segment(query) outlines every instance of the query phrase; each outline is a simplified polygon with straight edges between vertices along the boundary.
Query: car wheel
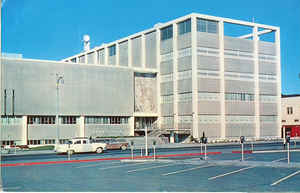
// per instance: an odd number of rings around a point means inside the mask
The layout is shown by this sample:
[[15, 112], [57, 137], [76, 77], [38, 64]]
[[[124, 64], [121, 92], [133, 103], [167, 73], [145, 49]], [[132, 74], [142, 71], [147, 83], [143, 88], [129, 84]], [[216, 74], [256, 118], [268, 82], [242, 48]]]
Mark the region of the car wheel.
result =
[[71, 155], [74, 154], [74, 150], [67, 150], [67, 154]]
[[127, 148], [127, 146], [123, 145], [122, 147], [121, 145], [121, 150], [125, 151]]
[[96, 153], [102, 153], [103, 152], [103, 148], [99, 147], [96, 149]]

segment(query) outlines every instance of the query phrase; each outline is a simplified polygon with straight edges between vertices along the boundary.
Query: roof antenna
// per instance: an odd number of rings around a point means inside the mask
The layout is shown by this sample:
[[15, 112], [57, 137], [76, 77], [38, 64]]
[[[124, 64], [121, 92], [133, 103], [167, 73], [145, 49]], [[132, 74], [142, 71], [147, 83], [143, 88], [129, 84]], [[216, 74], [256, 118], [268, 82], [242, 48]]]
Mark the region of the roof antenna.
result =
[[90, 39], [89, 35], [84, 35], [83, 37], [84, 47], [84, 51], [86, 51], [90, 50]]

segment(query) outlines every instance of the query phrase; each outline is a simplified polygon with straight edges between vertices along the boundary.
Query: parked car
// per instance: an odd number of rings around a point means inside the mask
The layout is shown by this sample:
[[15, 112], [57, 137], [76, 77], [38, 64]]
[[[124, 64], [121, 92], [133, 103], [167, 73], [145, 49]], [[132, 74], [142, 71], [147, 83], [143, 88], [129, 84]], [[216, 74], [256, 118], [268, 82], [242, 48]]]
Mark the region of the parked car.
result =
[[118, 149], [125, 150], [128, 148], [128, 143], [125, 139], [105, 138], [95, 138], [93, 139], [95, 142], [102, 143], [106, 143], [107, 145], [107, 149], [110, 150]]
[[78, 153], [92, 152], [101, 153], [108, 148], [107, 147], [106, 143], [98, 142], [95, 141], [91, 139], [85, 138], [72, 138], [74, 139], [70, 139], [67, 144], [57, 144], [54, 150], [58, 153], [71, 153], [69, 154]]

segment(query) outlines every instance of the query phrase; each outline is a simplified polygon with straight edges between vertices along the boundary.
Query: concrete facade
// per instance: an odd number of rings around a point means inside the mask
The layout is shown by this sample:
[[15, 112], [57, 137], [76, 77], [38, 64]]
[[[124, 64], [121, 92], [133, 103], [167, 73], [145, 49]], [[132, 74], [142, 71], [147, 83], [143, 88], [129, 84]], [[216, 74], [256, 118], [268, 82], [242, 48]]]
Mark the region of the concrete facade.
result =
[[[182, 135], [191, 135], [196, 138], [201, 137], [203, 132], [211, 139], [224, 139], [237, 138], [241, 135], [258, 139], [280, 136], [281, 108], [280, 31], [278, 27], [193, 13], [166, 23], [156, 25], [152, 28], [90, 50], [64, 59], [60, 62], [52, 62], [17, 60], [4, 60], [7, 72], [7, 79], [4, 88], [10, 89], [15, 88], [15, 108], [14, 113], [21, 118], [30, 115], [55, 115], [55, 78], [45, 74], [63, 73], [65, 83], [61, 87], [60, 116], [75, 116], [78, 120], [72, 129], [65, 125], [65, 137], [75, 136], [106, 135], [132, 135], [148, 127], [152, 130], [158, 129], [171, 136], [175, 134]], [[253, 31], [249, 34], [233, 37], [224, 35], [224, 27], [225, 23], [235, 24], [249, 27]], [[92, 116], [96, 121], [101, 117], [126, 117], [126, 124], [105, 126], [100, 122], [87, 123]], [[45, 129], [37, 126], [27, 126], [29, 132], [27, 136], [28, 140], [37, 138], [36, 133]], [[260, 36], [269, 33], [275, 33], [274, 42], [259, 41]], [[11, 112], [9, 101], [7, 99], [6, 112]], [[24, 135], [14, 136], [21, 140], [25, 141]], [[24, 96], [25, 102], [18, 98], [18, 94]], [[10, 82], [12, 76], [21, 78]], [[47, 126], [46, 130], [55, 130]], [[32, 91], [27, 93], [27, 86]], [[20, 125], [20, 132], [25, 126]], [[55, 136], [54, 132], [51, 137]]]

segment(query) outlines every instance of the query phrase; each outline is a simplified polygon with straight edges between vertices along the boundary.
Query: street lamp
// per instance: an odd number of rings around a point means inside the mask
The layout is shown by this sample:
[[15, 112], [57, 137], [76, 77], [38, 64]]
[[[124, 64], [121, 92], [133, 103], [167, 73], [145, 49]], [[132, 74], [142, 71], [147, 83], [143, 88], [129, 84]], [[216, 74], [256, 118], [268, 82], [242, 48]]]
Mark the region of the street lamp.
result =
[[59, 144], [59, 120], [58, 118], [59, 114], [58, 116], [59, 112], [59, 86], [60, 82], [62, 84], [64, 84], [64, 79], [63, 75], [61, 75], [58, 73], [56, 73], [56, 101], [57, 99], [56, 104], [56, 118], [57, 134], [57, 139], [56, 144]]

